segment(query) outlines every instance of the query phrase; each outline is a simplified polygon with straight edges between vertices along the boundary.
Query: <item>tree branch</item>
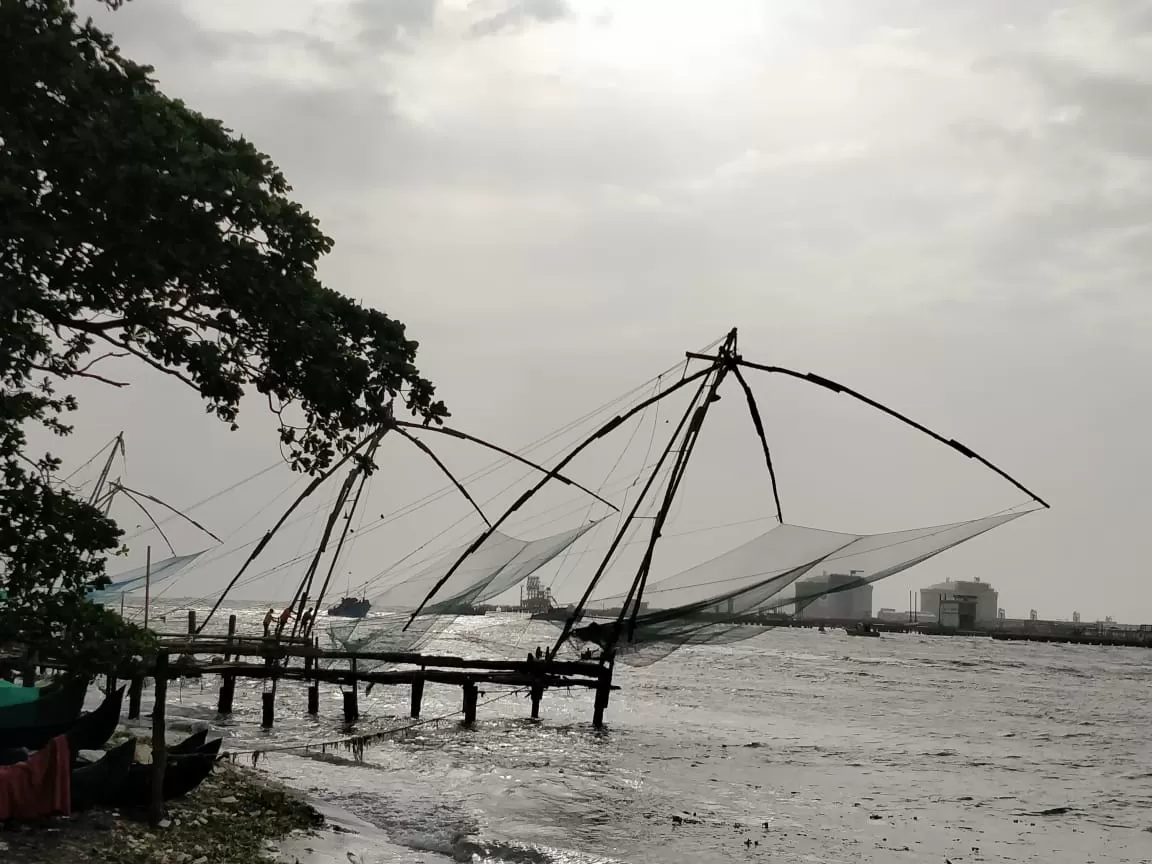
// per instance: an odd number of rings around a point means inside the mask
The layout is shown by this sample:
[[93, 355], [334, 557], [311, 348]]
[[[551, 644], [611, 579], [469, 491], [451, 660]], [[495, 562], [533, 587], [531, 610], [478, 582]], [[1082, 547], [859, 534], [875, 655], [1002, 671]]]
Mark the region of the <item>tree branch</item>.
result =
[[72, 371], [65, 373], [46, 367], [35, 364], [29, 364], [29, 368], [38, 371], [46, 373], [58, 377], [62, 379], [74, 377], [79, 377], [92, 379], [116, 387], [123, 387], [128, 386], [128, 382], [116, 381], [97, 374], [80, 370]]
[[165, 374], [176, 378], [199, 393], [200, 387], [196, 382], [179, 371], [165, 366], [144, 353], [121, 341], [113, 338], [101, 332], [93, 334], [100, 338], [142, 360], [152, 367]]
[[59, 322], [59, 325], [89, 333], [98, 335], [109, 330], [120, 328], [124, 327], [131, 323], [130, 319], [123, 318], [104, 321], [86, 321], [74, 319], [65, 319]]
[[102, 360], [109, 358], [117, 358], [131, 356], [126, 352], [105, 352], [105, 353], [93, 359], [83, 366], [77, 369], [73, 374], [81, 374], [85, 373], [93, 366]]

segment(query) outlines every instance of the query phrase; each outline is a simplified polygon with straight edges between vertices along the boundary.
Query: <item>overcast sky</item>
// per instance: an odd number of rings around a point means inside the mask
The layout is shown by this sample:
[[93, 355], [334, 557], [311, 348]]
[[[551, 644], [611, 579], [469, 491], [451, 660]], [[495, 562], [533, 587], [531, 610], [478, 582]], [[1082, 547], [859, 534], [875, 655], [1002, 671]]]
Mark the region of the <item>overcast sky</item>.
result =
[[[421, 344], [419, 365], [437, 384], [458, 425], [515, 447], [643, 381], [737, 324], [745, 356], [821, 373], [872, 394], [985, 454], [1052, 502], [1053, 510], [1017, 520], [932, 564], [879, 585], [876, 605], [906, 606], [908, 589], [944, 575], [993, 581], [1009, 614], [1152, 621], [1152, 589], [1144, 543], [1149, 524], [1152, 225], [1152, 13], [1145, 2], [826, 0], [738, 2], [510, 0], [435, 3], [418, 0], [135, 0], [116, 14], [87, 6], [133, 59], [154, 65], [162, 89], [247, 136], [271, 155], [337, 245], [322, 269], [326, 283], [404, 320]], [[793, 387], [760, 395], [781, 463], [809, 466], [781, 495], [799, 503], [805, 523], [843, 530], [893, 530], [936, 521], [918, 501], [957, 505], [944, 518], [978, 517], [1024, 499], [995, 478], [964, 486], [980, 467], [944, 450], [938, 464], [899, 459], [922, 444], [831, 395], [799, 397]], [[175, 504], [191, 503], [276, 459], [269, 428], [254, 405], [238, 434], [222, 429], [179, 387], [143, 374], [131, 389], [111, 393], [85, 390], [79, 433], [61, 451], [76, 461], [120, 428], [128, 429], [131, 479]], [[709, 457], [737, 477], [744, 468], [721, 448]], [[827, 512], [802, 492], [822, 487]], [[277, 582], [265, 582], [252, 596], [276, 596]]]

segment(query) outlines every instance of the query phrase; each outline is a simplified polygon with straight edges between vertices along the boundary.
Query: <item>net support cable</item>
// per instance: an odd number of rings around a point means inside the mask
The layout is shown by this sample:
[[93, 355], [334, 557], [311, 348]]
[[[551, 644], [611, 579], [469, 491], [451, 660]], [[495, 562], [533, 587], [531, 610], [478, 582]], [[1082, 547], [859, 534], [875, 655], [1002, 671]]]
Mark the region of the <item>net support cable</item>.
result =
[[608, 434], [636, 414], [710, 372], [709, 367], [684, 378], [660, 393], [646, 399], [626, 411], [611, 418], [574, 448], [540, 480], [510, 505], [493, 524], [472, 543], [431, 590], [411, 615], [404, 628], [408, 628], [420, 613], [424, 607], [455, 572], [467, 557], [474, 551], [514, 513], [537, 493], [565, 467], [590, 445]]

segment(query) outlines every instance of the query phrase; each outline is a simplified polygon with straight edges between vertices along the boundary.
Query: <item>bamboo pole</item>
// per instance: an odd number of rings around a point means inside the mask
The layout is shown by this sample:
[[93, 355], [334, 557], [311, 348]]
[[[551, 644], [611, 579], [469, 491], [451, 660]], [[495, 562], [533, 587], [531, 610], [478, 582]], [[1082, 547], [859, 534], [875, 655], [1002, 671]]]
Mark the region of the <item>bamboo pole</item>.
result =
[[[630, 512], [619, 528], [601, 562], [572, 613], [566, 620], [558, 638], [548, 653], [550, 658], [555, 656], [561, 646], [568, 637], [575, 623], [584, 609], [592, 593], [623, 540], [629, 526], [635, 519], [644, 500], [652, 488], [664, 464], [693, 413], [698, 402], [708, 386], [709, 376], [716, 368], [715, 364], [697, 373], [695, 377], [702, 379], [687, 408], [681, 417], [668, 442], [649, 475]], [[680, 384], [692, 379], [686, 377]]]
[[155, 699], [153, 709], [152, 754], [153, 761], [150, 815], [150, 822], [154, 828], [165, 818], [165, 812], [163, 794], [163, 787], [167, 756], [166, 733], [166, 702], [168, 679], [169, 656], [166, 652], [162, 652], [157, 656], [155, 672]]
[[291, 504], [271, 529], [265, 533], [237, 572], [231, 579], [199, 626], [198, 633], [203, 631], [232, 589], [251, 564], [261, 553], [273, 537], [305, 499], [352, 458], [363, 447], [371, 441], [379, 438], [382, 432], [377, 430], [364, 438], [332, 465], [313, 478], [305, 489]]
[[144, 619], [144, 628], [147, 629], [149, 621], [150, 589], [151, 557], [151, 548], [149, 544], [146, 550], [145, 596]]
[[[717, 363], [714, 369], [715, 373], [704, 399], [695, 409], [669, 477], [663, 502], [654, 521], [647, 548], [636, 578], [631, 586], [620, 613], [619, 624], [623, 623], [624, 616], [629, 616], [628, 640], [632, 640], [656, 545], [659, 540], [672, 503], [677, 493], [701, 430], [710, 405], [718, 399], [718, 390], [729, 370], [736, 350], [736, 330], [733, 329], [718, 353], [724, 361]], [[632, 604], [631, 613], [628, 605]]]
[[[812, 383], [836, 393], [842, 393], [890, 416], [955, 450], [966, 457], [977, 461], [1014, 486], [1046, 509], [1050, 508], [1049, 504], [1009, 474], [955, 439], [949, 439], [899, 412], [851, 388], [813, 373], [803, 373], [783, 367], [754, 363], [737, 357], [735, 362], [742, 367], [770, 373], [779, 374]], [[699, 355], [688, 353], [689, 358], [715, 360], [711, 355]]]
[[520, 507], [530, 499], [592, 443], [608, 434], [641, 411], [709, 373], [713, 367], [708, 367], [683, 378], [663, 391], [643, 401], [608, 421], [573, 449], [536, 484], [524, 493], [484, 532], [472, 543], [430, 590], [402, 628], [405, 632], [427, 604], [459, 568], [468, 557], [474, 552]]

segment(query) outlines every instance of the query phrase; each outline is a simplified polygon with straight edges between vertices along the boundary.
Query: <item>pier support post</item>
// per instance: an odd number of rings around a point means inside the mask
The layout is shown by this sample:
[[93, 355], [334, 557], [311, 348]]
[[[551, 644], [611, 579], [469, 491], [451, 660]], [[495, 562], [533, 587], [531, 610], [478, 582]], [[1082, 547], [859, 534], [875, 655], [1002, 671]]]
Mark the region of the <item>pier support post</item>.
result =
[[319, 683], [313, 682], [309, 684], [307, 691], [307, 714], [314, 716], [318, 714], [319, 692]]
[[31, 687], [35, 686], [36, 681], [37, 655], [32, 652], [28, 657], [22, 671], [22, 684], [26, 687]]
[[136, 675], [131, 680], [128, 693], [129, 697], [128, 714], [128, 719], [138, 719], [140, 715], [141, 702], [144, 680], [142, 676]]
[[190, 609], [188, 611], [188, 633], [190, 636], [195, 635], [196, 629], [196, 614], [194, 610]]
[[425, 682], [423, 677], [416, 677], [412, 679], [411, 687], [410, 718], [417, 719], [421, 716], [422, 700]]
[[463, 688], [463, 720], [462, 722], [465, 727], [470, 727], [474, 724], [476, 717], [478, 690], [477, 685], [473, 682], [469, 681], [464, 683]]
[[234, 639], [237, 626], [237, 616], [234, 614], [230, 614], [228, 624], [228, 640], [226, 649], [223, 657], [224, 663], [230, 662]]
[[356, 678], [357, 670], [357, 659], [354, 657], [349, 660], [349, 668], [352, 676], [351, 689], [343, 691], [344, 709], [345, 724], [351, 724], [359, 719], [358, 704], [358, 682]]
[[274, 724], [275, 696], [274, 690], [270, 691], [266, 691], [262, 693], [262, 721], [261, 726], [265, 729], [271, 729]]
[[223, 714], [232, 714], [235, 686], [235, 676], [231, 674], [225, 674], [222, 679], [218, 702], [218, 713]]
[[608, 706], [612, 683], [612, 664], [601, 669], [595, 693], [593, 727], [599, 729], [603, 728], [604, 712]]
[[344, 711], [344, 719], [347, 724], [352, 724], [359, 718], [358, 707], [358, 692], [355, 684], [352, 689], [343, 691]]
[[540, 716], [540, 703], [543, 695], [544, 689], [543, 685], [539, 683], [533, 683], [530, 693], [531, 697], [531, 720], [539, 720]]

